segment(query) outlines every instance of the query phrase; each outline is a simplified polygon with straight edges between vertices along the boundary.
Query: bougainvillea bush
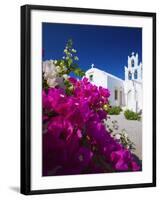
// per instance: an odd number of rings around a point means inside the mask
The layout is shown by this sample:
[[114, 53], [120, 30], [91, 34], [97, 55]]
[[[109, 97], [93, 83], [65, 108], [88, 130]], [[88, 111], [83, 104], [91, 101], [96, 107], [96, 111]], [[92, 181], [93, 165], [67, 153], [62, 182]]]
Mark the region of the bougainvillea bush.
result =
[[[108, 119], [107, 108], [109, 107], [109, 103], [108, 99], [110, 95], [109, 89], [95, 86], [84, 76], [84, 72], [80, 69], [76, 63], [78, 59], [76, 55], [76, 50], [72, 48], [72, 40], [69, 40], [64, 51], [65, 56], [60, 60], [52, 60], [43, 62], [43, 90], [42, 92], [43, 108], [43, 176], [64, 175], [99, 173], [120, 172], [137, 171], [141, 170], [141, 165], [138, 158], [128, 149], [109, 133], [103, 121]], [[78, 76], [83, 78], [75, 78]], [[69, 74], [75, 74], [72, 76]]]

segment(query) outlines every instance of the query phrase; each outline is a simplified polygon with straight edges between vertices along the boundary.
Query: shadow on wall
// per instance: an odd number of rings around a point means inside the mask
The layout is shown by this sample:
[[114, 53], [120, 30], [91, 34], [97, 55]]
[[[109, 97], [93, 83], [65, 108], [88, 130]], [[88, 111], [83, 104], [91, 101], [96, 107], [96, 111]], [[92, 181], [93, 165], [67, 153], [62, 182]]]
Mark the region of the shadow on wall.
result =
[[17, 193], [21, 192], [20, 191], [20, 188], [17, 186], [10, 186], [9, 189]]

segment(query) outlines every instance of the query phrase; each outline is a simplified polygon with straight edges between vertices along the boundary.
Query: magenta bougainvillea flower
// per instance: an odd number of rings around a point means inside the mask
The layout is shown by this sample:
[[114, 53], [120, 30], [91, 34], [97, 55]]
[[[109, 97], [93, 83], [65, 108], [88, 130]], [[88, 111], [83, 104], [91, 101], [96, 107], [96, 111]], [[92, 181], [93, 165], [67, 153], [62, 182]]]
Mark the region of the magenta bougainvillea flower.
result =
[[108, 98], [110, 94], [108, 90], [101, 87], [98, 87], [90, 83], [86, 77], [81, 80], [77, 80], [73, 78], [69, 78], [70, 84], [73, 84], [73, 89], [72, 94], [68, 95], [66, 94], [65, 89], [58, 88], [52, 88], [44, 89], [42, 95], [43, 93], [43, 175], [65, 175], [89, 173], [103, 173], [110, 172], [133, 171], [141, 170], [141, 166], [137, 159], [129, 150], [124, 148], [117, 140], [113, 139], [107, 131], [103, 122], [104, 119], [107, 119], [107, 113], [103, 108], [104, 105], [108, 104]]

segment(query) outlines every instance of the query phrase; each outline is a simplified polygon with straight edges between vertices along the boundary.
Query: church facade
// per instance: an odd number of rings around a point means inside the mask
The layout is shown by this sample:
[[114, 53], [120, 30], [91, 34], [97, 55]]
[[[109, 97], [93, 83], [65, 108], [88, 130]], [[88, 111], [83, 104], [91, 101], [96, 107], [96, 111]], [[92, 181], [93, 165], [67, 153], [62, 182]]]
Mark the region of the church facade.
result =
[[123, 80], [113, 75], [101, 70], [97, 68], [93, 65], [91, 66], [93, 67], [86, 71], [85, 76], [94, 84], [98, 86], [101, 86], [109, 89], [111, 94], [109, 99], [111, 107], [112, 106], [119, 106], [126, 109], [129, 109], [135, 112], [141, 112], [142, 110], [142, 63], [139, 63], [138, 58], [138, 54], [132, 53], [132, 55], [128, 57], [128, 65], [124, 67], [124, 75], [125, 79]]

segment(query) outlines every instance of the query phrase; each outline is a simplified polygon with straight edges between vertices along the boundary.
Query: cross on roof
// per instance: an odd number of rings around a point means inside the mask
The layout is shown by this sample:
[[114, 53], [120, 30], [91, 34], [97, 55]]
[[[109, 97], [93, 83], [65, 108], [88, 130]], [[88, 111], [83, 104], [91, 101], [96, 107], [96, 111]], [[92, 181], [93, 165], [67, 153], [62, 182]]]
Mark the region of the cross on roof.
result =
[[93, 64], [91, 64], [92, 69], [95, 65]]

